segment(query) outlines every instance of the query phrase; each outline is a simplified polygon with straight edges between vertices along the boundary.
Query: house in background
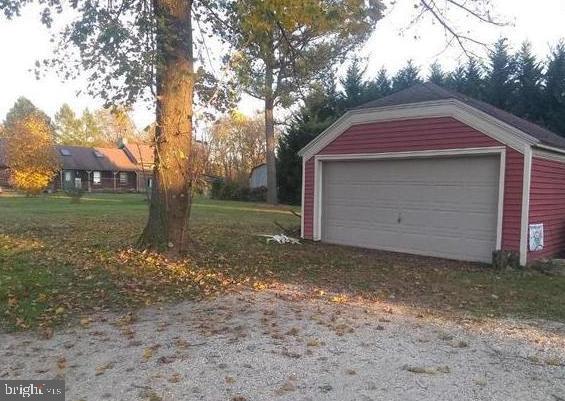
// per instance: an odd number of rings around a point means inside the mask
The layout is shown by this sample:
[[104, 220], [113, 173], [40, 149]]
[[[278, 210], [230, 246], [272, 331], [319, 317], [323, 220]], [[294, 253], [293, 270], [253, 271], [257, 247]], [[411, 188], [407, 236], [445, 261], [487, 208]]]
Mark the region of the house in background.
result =
[[349, 111], [299, 152], [303, 160], [302, 201], [302, 237], [332, 243], [470, 261], [491, 262], [494, 251], [502, 250], [518, 254], [522, 265], [540, 258], [548, 258], [565, 252], [565, 138], [490, 105], [430, 83], [415, 86]]
[[[90, 147], [63, 145], [56, 145], [55, 150], [60, 162], [61, 168], [51, 185], [51, 191], [74, 189], [79, 189], [89, 192], [145, 192], [152, 186], [153, 166], [152, 148], [147, 145], [139, 145], [133, 144], [121, 149], [117, 148]], [[6, 151], [6, 139], [0, 139], [0, 187], [6, 188], [10, 187], [9, 176], [9, 169]]]
[[138, 168], [121, 149], [113, 148], [93, 148], [77, 146], [57, 145], [56, 150], [61, 162], [61, 169], [58, 174], [58, 178], [53, 181], [53, 189], [80, 189], [90, 192], [103, 191], [126, 192], [137, 192], [141, 190], [138, 185]]
[[138, 182], [137, 185], [138, 191], [145, 191], [153, 186], [154, 151], [153, 147], [145, 144], [135, 143], [129, 143], [125, 139], [120, 141], [119, 148], [127, 155], [130, 160], [137, 168], [137, 178]]
[[249, 181], [249, 188], [254, 189], [263, 187], [267, 187], [267, 165], [264, 163], [253, 168], [250, 174]]

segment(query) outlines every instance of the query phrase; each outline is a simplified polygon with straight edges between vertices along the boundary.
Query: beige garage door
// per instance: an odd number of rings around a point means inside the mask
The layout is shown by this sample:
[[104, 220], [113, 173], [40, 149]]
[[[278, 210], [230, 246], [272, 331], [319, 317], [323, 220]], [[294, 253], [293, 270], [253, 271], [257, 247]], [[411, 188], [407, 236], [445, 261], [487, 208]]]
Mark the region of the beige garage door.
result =
[[322, 173], [322, 240], [331, 243], [341, 244], [463, 260], [490, 262], [496, 243], [497, 216], [499, 181], [499, 156], [464, 157], [363, 161], [333, 161], [323, 162]]

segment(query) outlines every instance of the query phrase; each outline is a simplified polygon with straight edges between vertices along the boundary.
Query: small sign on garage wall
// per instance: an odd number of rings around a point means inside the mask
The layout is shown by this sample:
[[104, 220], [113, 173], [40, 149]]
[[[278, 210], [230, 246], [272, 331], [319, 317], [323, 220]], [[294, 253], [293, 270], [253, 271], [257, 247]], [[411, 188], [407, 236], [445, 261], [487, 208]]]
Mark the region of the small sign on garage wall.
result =
[[542, 223], [538, 224], [529, 224], [529, 251], [539, 251], [543, 249], [544, 243], [544, 229]]

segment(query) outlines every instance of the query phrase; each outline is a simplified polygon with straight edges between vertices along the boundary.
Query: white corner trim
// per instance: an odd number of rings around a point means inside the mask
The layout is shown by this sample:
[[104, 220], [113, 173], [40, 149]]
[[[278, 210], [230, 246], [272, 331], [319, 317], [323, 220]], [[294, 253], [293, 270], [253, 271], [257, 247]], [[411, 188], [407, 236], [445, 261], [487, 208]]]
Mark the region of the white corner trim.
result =
[[500, 155], [499, 180], [497, 214], [496, 250], [502, 249], [502, 237], [504, 206], [505, 174], [506, 168], [506, 147], [502, 146], [495, 147], [473, 148], [463, 148], [439, 150], [432, 150], [399, 152], [352, 154], [315, 155], [314, 159], [314, 184], [313, 217], [313, 231], [312, 236], [315, 241], [321, 240], [322, 226], [322, 199], [323, 162], [340, 161], [371, 160], [396, 159], [411, 159], [456, 156], [463, 156]]
[[529, 214], [530, 193], [531, 179], [532, 155], [532, 151], [530, 147], [524, 154], [523, 186], [522, 195], [521, 225], [520, 246], [520, 264], [525, 266], [527, 262], [528, 250], [528, 236]]
[[505, 183], [506, 161], [506, 149], [504, 146], [500, 153], [499, 168], [499, 189], [498, 198], [497, 227], [496, 246], [496, 250], [502, 250], [503, 217], [504, 219], [504, 205]]
[[304, 225], [305, 197], [305, 188], [306, 166], [306, 159], [302, 159], [302, 180], [301, 207], [301, 238], [305, 238], [304, 233]]
[[314, 160], [314, 188], [313, 211], [313, 240], [317, 241], [321, 240], [321, 224], [322, 202], [322, 162], [316, 158]]
[[477, 109], [455, 99], [445, 99], [445, 100], [417, 103], [372, 109], [365, 109], [351, 110], [346, 113], [306, 146], [299, 151], [299, 155], [307, 159], [317, 154], [351, 126], [375, 122], [440, 117], [451, 117], [516, 150], [523, 154], [532, 144], [539, 143], [537, 139], [512, 126], [501, 121]]

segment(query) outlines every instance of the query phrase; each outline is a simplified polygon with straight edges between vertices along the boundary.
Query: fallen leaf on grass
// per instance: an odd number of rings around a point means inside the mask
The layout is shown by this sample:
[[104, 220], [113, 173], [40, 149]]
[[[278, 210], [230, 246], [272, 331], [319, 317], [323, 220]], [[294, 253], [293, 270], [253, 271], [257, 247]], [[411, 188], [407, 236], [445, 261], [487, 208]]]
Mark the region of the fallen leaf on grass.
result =
[[460, 340], [458, 341], [453, 341], [449, 344], [454, 348], [465, 348], [469, 346], [469, 345], [466, 341]]
[[159, 345], [154, 345], [144, 349], [143, 356], [144, 360], [146, 361], [150, 359], [154, 354], [154, 352], [161, 346]]
[[294, 327], [290, 329], [286, 334], [288, 335], [297, 336], [299, 333], [299, 329], [296, 327]]
[[100, 366], [96, 368], [95, 373], [96, 377], [97, 376], [104, 374], [106, 370], [110, 369], [113, 367], [113, 363], [110, 362], [110, 363], [105, 364]]
[[291, 392], [296, 390], [296, 384], [295, 384], [293, 379], [289, 379], [278, 389], [274, 392], [278, 395], [283, 395], [286, 393]]
[[66, 368], [67, 364], [66, 358], [64, 357], [59, 357], [57, 361], [57, 364], [58, 368], [62, 370]]
[[545, 360], [546, 365], [553, 366], [560, 366], [563, 364], [559, 358], [555, 356], [554, 357], [550, 357]]
[[168, 380], [168, 382], [172, 383], [176, 383], [180, 382], [182, 378], [181, 374], [177, 373], [174, 373]]
[[54, 333], [54, 329], [51, 327], [41, 327], [40, 330], [40, 337], [43, 339], [48, 339], [52, 338]]

